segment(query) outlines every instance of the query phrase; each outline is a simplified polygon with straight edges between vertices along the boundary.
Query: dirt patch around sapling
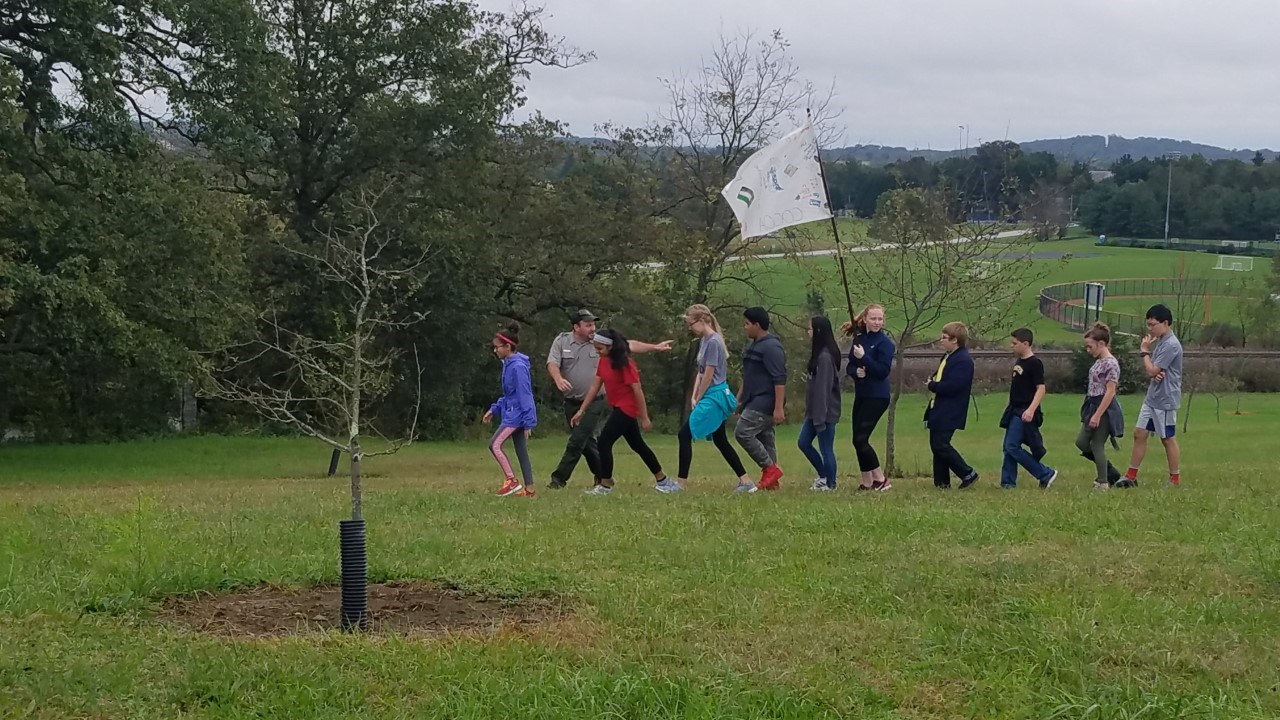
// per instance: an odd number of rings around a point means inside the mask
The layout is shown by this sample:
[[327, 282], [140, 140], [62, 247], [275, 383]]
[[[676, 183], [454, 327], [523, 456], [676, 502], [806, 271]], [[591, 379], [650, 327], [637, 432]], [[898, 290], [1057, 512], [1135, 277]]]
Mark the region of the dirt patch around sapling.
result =
[[[514, 599], [483, 596], [425, 583], [369, 584], [369, 633], [441, 636], [458, 634], [487, 635], [506, 630], [530, 630], [559, 620], [568, 613], [564, 602], [546, 598]], [[159, 614], [161, 620], [212, 635], [253, 638], [284, 636], [340, 630], [341, 587], [333, 585], [308, 588], [261, 586], [225, 594], [204, 593], [170, 598], [162, 604]]]

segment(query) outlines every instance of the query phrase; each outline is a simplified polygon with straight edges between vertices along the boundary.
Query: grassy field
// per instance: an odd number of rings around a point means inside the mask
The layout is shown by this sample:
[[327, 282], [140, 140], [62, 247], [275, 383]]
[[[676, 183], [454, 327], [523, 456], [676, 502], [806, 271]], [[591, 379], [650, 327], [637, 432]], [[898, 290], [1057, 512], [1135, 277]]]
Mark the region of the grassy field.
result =
[[[1200, 253], [1098, 246], [1093, 238], [1041, 243], [1035, 250], [1049, 254], [1073, 256], [1065, 262], [1050, 258], [1032, 261], [1049, 267], [1049, 276], [1024, 292], [1010, 322], [1011, 326], [1026, 325], [1035, 330], [1042, 342], [1072, 344], [1078, 341], [1077, 333], [1065, 330], [1060, 324], [1041, 317], [1038, 312], [1038, 298], [1041, 288], [1047, 285], [1075, 281], [1176, 276], [1184, 268], [1189, 277], [1233, 280], [1270, 271], [1270, 259], [1255, 259], [1252, 274], [1213, 270], [1219, 256]], [[798, 312], [803, 308], [810, 288], [821, 292], [829, 309], [838, 315], [845, 302], [835, 257], [818, 257], [769, 261], [760, 285], [781, 311]], [[1107, 302], [1106, 308], [1122, 312], [1142, 312], [1154, 302], [1173, 300], [1169, 298], [1118, 298]], [[1214, 298], [1210, 302], [1212, 320], [1235, 321], [1235, 303], [1230, 298]], [[850, 283], [856, 305], [875, 300], [875, 291], [852, 275]], [[899, 329], [891, 312], [887, 321], [891, 330]], [[1203, 308], [1197, 308], [1197, 320], [1202, 319]]]
[[[426, 578], [501, 596], [554, 595], [567, 599], [574, 614], [547, 627], [483, 638], [348, 637], [336, 634], [253, 641], [200, 636], [155, 622], [154, 611], [163, 597], [261, 583], [303, 585], [337, 580], [337, 522], [347, 510], [344, 483], [320, 477], [328, 452], [304, 440], [206, 437], [96, 446], [0, 447], [0, 716], [31, 718], [933, 718], [1210, 718], [1260, 720], [1280, 717], [1280, 552], [1273, 452], [1280, 427], [1280, 396], [1245, 396], [1245, 415], [1214, 418], [1211, 402], [1196, 399], [1184, 447], [1183, 488], [1162, 488], [1163, 456], [1155, 450], [1138, 491], [1092, 492], [1089, 465], [1071, 450], [1078, 399], [1052, 395], [1047, 402], [1049, 461], [1063, 472], [1053, 490], [997, 490], [999, 397], [990, 395], [957, 443], [985, 477], [973, 490], [938, 493], [923, 479], [902, 480], [890, 493], [854, 493], [849, 479], [836, 495], [812, 495], [791, 425], [783, 434], [784, 490], [768, 496], [737, 496], [711, 445], [699, 445], [691, 490], [673, 497], [653, 494], [635, 457], [621, 452], [620, 488], [611, 498], [585, 498], [581, 473], [568, 490], [527, 501], [494, 498], [495, 469], [482, 443], [421, 445], [370, 464], [366, 503], [373, 580]], [[916, 396], [903, 400], [902, 459], [910, 471], [929, 467]], [[563, 438], [548, 434], [531, 444], [541, 474], [552, 466]], [[845, 425], [838, 444], [846, 473], [852, 461]], [[660, 457], [674, 462], [674, 440], [657, 436]], [[1130, 419], [1138, 399], [1125, 398]]]
[[[753, 249], [756, 254], [766, 254], [793, 251], [807, 251], [833, 249], [836, 245], [829, 221], [820, 221], [785, 229], [779, 232], [783, 237], [775, 238], [760, 238]], [[835, 219], [842, 243], [860, 243], [866, 238], [870, 220], [853, 217], [843, 217]]]

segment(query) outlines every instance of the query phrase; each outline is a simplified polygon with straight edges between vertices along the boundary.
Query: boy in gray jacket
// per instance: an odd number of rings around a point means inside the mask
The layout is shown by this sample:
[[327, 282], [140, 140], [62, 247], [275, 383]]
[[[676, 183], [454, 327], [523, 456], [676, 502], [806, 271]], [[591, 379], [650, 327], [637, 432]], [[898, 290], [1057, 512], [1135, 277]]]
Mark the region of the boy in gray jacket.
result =
[[754, 487], [740, 484], [737, 491], [778, 490], [783, 471], [778, 465], [774, 427], [785, 420], [784, 410], [787, 373], [785, 351], [779, 338], [769, 332], [771, 321], [768, 313], [763, 307], [750, 307], [744, 313], [744, 331], [751, 341], [743, 353], [743, 380], [738, 396], [739, 419], [735, 431], [735, 437], [746, 452], [762, 469], [761, 479]]

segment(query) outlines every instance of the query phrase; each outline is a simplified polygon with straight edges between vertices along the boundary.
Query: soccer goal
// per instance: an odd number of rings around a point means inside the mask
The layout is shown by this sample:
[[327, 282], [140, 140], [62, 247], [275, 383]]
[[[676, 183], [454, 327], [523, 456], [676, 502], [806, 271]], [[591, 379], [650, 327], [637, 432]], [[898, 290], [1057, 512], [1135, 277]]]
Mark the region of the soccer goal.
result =
[[998, 276], [1002, 270], [1002, 263], [995, 261], [973, 261], [968, 269], [968, 274], [971, 280], [986, 280], [994, 278]]
[[1232, 257], [1223, 255], [1219, 255], [1217, 263], [1213, 269], [1217, 270], [1249, 272], [1253, 271], [1253, 258], [1245, 257], [1247, 258]]

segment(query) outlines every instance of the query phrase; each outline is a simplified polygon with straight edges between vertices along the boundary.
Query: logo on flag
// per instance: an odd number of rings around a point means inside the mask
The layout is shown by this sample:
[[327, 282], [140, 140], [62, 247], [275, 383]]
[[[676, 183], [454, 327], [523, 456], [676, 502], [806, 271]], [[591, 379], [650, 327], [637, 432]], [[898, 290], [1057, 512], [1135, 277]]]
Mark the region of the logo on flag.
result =
[[[782, 228], [832, 217], [828, 199], [823, 185], [816, 138], [811, 125], [806, 124], [758, 151], [745, 160], [732, 181], [720, 193], [730, 205], [741, 227], [741, 234], [744, 239], [767, 235]], [[735, 198], [743, 204], [734, 203]]]

